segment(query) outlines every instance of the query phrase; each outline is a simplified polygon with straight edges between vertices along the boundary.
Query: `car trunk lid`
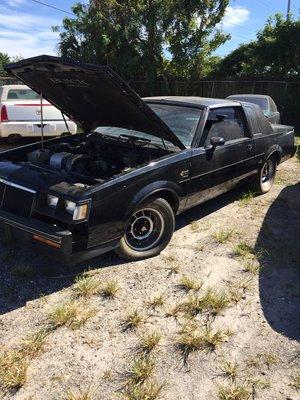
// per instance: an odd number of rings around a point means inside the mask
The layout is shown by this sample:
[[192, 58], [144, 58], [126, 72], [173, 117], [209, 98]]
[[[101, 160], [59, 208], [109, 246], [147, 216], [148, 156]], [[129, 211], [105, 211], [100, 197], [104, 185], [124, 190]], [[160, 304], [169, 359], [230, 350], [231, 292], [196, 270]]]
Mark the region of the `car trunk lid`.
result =
[[84, 130], [89, 131], [101, 126], [121, 127], [150, 134], [168, 141], [182, 149], [186, 148], [179, 139], [171, 130], [118, 75], [114, 73], [110, 67], [79, 63], [51, 56], [39, 56], [7, 65], [6, 70], [15, 76], [38, 93], [42, 93], [43, 97], [60, 109], [65, 114], [80, 124]]

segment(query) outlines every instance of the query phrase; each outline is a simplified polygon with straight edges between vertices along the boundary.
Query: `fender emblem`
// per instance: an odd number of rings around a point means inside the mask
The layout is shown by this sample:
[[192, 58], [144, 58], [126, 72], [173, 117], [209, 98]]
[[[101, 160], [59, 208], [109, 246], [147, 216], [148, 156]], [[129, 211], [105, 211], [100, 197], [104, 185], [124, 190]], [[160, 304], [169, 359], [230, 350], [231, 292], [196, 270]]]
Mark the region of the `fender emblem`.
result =
[[180, 172], [180, 176], [183, 178], [187, 178], [189, 175], [189, 170], [183, 170], [181, 171]]

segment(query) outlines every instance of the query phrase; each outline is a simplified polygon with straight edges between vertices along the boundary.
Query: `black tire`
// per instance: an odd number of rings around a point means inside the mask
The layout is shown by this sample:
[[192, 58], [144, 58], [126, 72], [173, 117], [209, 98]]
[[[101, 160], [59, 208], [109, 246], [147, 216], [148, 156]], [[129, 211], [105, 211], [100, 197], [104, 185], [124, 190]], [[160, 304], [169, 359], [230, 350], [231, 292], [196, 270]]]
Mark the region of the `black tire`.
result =
[[268, 192], [272, 187], [273, 186], [276, 174], [276, 171], [277, 165], [273, 158], [268, 158], [258, 172], [251, 186], [251, 187], [256, 193], [260, 194], [264, 194]]
[[170, 205], [165, 199], [158, 198], [143, 203], [136, 209], [131, 218], [124, 235], [115, 251], [119, 256], [128, 260], [139, 260], [155, 256], [157, 255], [167, 246], [171, 239], [175, 228], [175, 220], [174, 213]]

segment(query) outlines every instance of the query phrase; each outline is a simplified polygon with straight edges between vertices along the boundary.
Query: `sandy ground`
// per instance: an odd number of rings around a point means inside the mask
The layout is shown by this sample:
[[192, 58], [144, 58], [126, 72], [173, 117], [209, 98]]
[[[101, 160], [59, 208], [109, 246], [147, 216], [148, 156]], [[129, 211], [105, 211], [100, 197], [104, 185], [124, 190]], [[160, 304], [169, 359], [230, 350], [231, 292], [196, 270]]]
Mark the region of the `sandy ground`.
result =
[[[231, 192], [177, 217], [177, 229], [169, 246], [160, 256], [145, 261], [128, 263], [111, 254], [75, 267], [65, 267], [16, 245], [1, 244], [0, 299], [0, 353], [19, 349], [23, 339], [37, 331], [49, 328], [49, 314], [56, 307], [68, 301], [80, 302], [86, 310], [93, 310], [92, 316], [80, 327], [61, 326], [50, 330], [40, 351], [27, 358], [28, 367], [25, 382], [19, 389], [6, 394], [5, 399], [25, 400], [91, 399], [123, 399], [125, 377], [136, 359], [140, 357], [138, 347], [143, 335], [158, 331], [163, 337], [150, 356], [155, 365], [150, 379], [164, 386], [157, 397], [166, 400], [205, 400], [221, 398], [220, 390], [222, 386], [243, 386], [247, 393], [244, 397], [222, 397], [228, 399], [297, 400], [300, 394], [293, 386], [293, 377], [299, 374], [300, 354], [300, 241], [299, 237], [300, 217], [300, 163], [295, 158], [279, 166], [276, 182], [270, 193], [259, 197], [244, 196], [241, 190]], [[192, 317], [183, 312], [174, 313], [174, 307], [187, 301], [193, 294], [182, 289], [179, 284], [183, 276], [187, 276], [203, 284], [195, 296], [201, 297], [209, 287], [217, 291], [221, 290], [232, 299], [227, 307], [216, 316], [206, 310]], [[228, 338], [215, 349], [205, 347], [190, 353], [187, 360], [178, 345], [182, 328], [187, 324], [195, 324], [199, 329], [230, 330]], [[112, 299], [96, 294], [74, 301], [75, 276], [84, 273], [97, 282], [116, 281], [121, 288]], [[144, 317], [137, 328], [125, 330], [122, 322], [127, 315], [136, 310]], [[236, 364], [237, 376], [232, 380], [222, 372], [226, 360]], [[149, 300], [162, 294], [162, 304], [155, 309], [149, 306]], [[90, 389], [90, 397], [75, 397], [74, 393], [83, 393]], [[152, 400], [140, 395], [129, 399]]]

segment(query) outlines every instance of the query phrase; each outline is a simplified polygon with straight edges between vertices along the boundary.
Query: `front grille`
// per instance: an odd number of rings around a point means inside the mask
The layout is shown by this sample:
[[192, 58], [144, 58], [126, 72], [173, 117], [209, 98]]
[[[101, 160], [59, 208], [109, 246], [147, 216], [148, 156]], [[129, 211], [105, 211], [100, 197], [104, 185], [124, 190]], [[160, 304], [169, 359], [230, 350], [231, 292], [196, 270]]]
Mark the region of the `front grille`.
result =
[[35, 197], [35, 192], [31, 190], [7, 181], [1, 180], [0, 185], [0, 189], [1, 209], [23, 217], [27, 217], [31, 215], [33, 204]]

